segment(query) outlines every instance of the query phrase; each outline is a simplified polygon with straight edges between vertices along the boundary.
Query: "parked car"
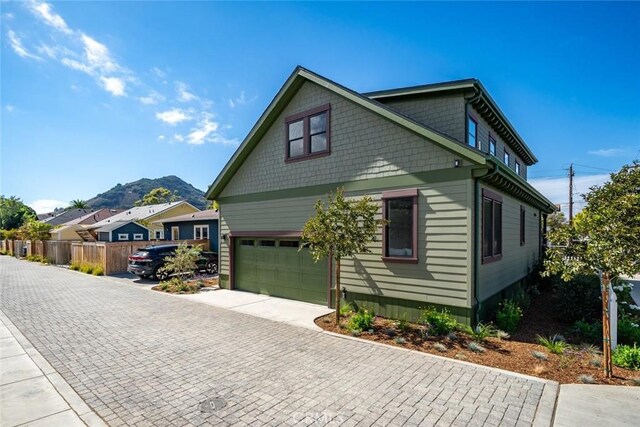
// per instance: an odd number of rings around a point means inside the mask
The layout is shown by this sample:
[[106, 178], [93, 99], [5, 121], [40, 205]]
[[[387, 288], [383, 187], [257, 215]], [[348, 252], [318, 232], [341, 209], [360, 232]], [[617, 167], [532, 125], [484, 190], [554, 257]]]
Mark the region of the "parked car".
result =
[[[165, 263], [165, 258], [174, 255], [178, 245], [158, 245], [147, 247], [140, 249], [128, 257], [128, 262], [127, 271], [142, 278], [152, 278], [158, 280], [164, 280], [169, 277], [169, 273], [161, 270]], [[214, 274], [218, 272], [218, 254], [214, 252], [203, 251], [197, 261], [198, 271], [210, 274]]]

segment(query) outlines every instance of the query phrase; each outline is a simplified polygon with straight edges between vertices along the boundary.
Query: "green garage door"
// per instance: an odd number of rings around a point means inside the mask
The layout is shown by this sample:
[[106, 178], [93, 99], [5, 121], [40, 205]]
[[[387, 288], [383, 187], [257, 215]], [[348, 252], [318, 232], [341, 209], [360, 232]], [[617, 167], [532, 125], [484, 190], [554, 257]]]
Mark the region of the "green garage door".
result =
[[236, 289], [325, 305], [327, 304], [327, 263], [322, 260], [316, 264], [306, 249], [298, 251], [300, 240], [264, 238], [238, 238], [235, 244], [234, 262], [235, 270], [235, 285]]

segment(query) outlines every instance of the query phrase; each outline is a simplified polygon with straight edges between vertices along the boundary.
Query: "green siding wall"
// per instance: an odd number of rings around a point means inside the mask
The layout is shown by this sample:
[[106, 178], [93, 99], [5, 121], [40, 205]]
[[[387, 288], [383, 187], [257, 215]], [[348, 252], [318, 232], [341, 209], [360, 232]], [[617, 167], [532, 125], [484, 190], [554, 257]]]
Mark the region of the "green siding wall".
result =
[[[395, 124], [312, 82], [305, 82], [280, 116], [271, 127], [222, 192], [221, 198], [242, 194], [247, 194], [332, 183], [367, 179], [449, 168], [453, 167], [454, 154]], [[327, 103], [331, 103], [331, 156], [285, 164], [285, 117], [317, 107]]]
[[[493, 192], [501, 194], [503, 198], [503, 205], [502, 209], [503, 215], [503, 256], [501, 260], [486, 264], [479, 263], [478, 268], [479, 279], [478, 290], [478, 301], [483, 301], [524, 278], [532, 271], [540, 256], [540, 212], [531, 206], [523, 203], [518, 200], [506, 195], [495, 188], [481, 185], [481, 189], [486, 188]], [[526, 245], [520, 246], [520, 206], [524, 206], [526, 213]], [[481, 245], [478, 245], [478, 256], [481, 257]]]
[[[369, 245], [372, 253], [358, 255], [352, 259], [343, 259], [342, 264], [342, 285], [350, 292], [365, 295], [413, 301], [419, 305], [437, 304], [465, 308], [470, 308], [472, 299], [470, 283], [472, 259], [469, 240], [471, 225], [472, 182], [470, 178], [419, 186], [418, 221], [418, 264], [391, 263], [382, 261], [381, 230], [377, 241]], [[313, 206], [318, 196], [274, 199], [265, 201], [221, 204], [221, 234], [243, 231], [300, 231], [306, 220], [314, 214]], [[228, 240], [221, 242], [221, 274], [229, 274]], [[381, 218], [381, 190], [364, 192], [353, 192], [347, 194], [356, 197], [369, 194], [380, 207], [378, 214]]]

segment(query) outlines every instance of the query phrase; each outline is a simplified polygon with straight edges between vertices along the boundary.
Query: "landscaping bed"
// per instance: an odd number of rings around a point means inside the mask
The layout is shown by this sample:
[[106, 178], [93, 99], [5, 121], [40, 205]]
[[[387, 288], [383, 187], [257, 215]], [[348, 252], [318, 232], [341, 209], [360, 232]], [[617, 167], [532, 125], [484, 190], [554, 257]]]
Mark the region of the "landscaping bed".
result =
[[600, 365], [602, 358], [599, 348], [592, 345], [569, 344], [562, 354], [553, 354], [545, 347], [537, 342], [539, 336], [548, 337], [567, 331], [571, 325], [556, 320], [553, 314], [553, 301], [554, 295], [550, 290], [532, 298], [531, 306], [524, 314], [517, 332], [509, 339], [501, 339], [494, 337], [488, 337], [483, 340], [473, 339], [469, 333], [456, 329], [453, 333], [440, 336], [428, 333], [428, 327], [423, 324], [411, 323], [375, 317], [370, 328], [360, 330], [351, 328], [353, 313], [342, 316], [339, 327], [335, 322], [335, 312], [316, 319], [316, 323], [321, 329], [345, 335], [354, 335], [364, 339], [404, 348], [470, 362], [556, 381], [560, 383], [588, 383], [618, 385], [640, 385], [640, 371], [613, 366], [613, 378], [606, 378]]
[[184, 294], [192, 294], [201, 292], [203, 290], [211, 290], [219, 286], [219, 278], [210, 276], [196, 276], [184, 280], [177, 277], [174, 277], [168, 280], [162, 282], [157, 285], [152, 287], [152, 290], [169, 293]]

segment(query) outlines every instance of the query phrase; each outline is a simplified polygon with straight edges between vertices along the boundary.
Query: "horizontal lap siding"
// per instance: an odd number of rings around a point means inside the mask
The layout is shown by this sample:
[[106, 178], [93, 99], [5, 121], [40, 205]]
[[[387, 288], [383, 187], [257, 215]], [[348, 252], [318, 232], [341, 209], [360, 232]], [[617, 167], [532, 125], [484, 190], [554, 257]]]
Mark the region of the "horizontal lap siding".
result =
[[[478, 297], [481, 302], [527, 276], [532, 270], [539, 258], [539, 251], [540, 215], [538, 210], [509, 196], [503, 194], [497, 189], [481, 186], [481, 188], [486, 188], [495, 193], [500, 193], [503, 198], [503, 238], [502, 242], [503, 250], [502, 260], [485, 264], [480, 263], [478, 268], [479, 276]], [[520, 205], [525, 208], [526, 240], [525, 245], [520, 246]], [[481, 252], [482, 245], [478, 245]]]
[[[470, 307], [470, 257], [469, 242], [467, 234], [471, 224], [471, 180], [452, 181], [419, 188], [418, 215], [418, 264], [383, 262], [381, 258], [382, 252], [381, 234], [370, 246], [371, 253], [358, 255], [352, 259], [346, 259], [342, 261], [341, 278], [342, 286], [353, 292], [422, 302], [462, 307]], [[381, 193], [372, 196], [381, 207]]]
[[[381, 242], [382, 230], [378, 233], [377, 240], [370, 245], [371, 253], [358, 255], [352, 259], [343, 259], [341, 272], [342, 283], [350, 292], [411, 300], [420, 302], [463, 307], [470, 307], [470, 253], [467, 235], [470, 225], [470, 179], [421, 187], [419, 191], [418, 264], [386, 263], [381, 260], [382, 250]], [[314, 212], [313, 207], [318, 197], [304, 197], [255, 202], [224, 204], [221, 209], [221, 234], [243, 231], [299, 231]], [[221, 241], [221, 272], [226, 275], [229, 271], [229, 261], [228, 242]], [[357, 197], [367, 193], [381, 207], [381, 192], [348, 194]], [[377, 215], [381, 219], [381, 208]]]

